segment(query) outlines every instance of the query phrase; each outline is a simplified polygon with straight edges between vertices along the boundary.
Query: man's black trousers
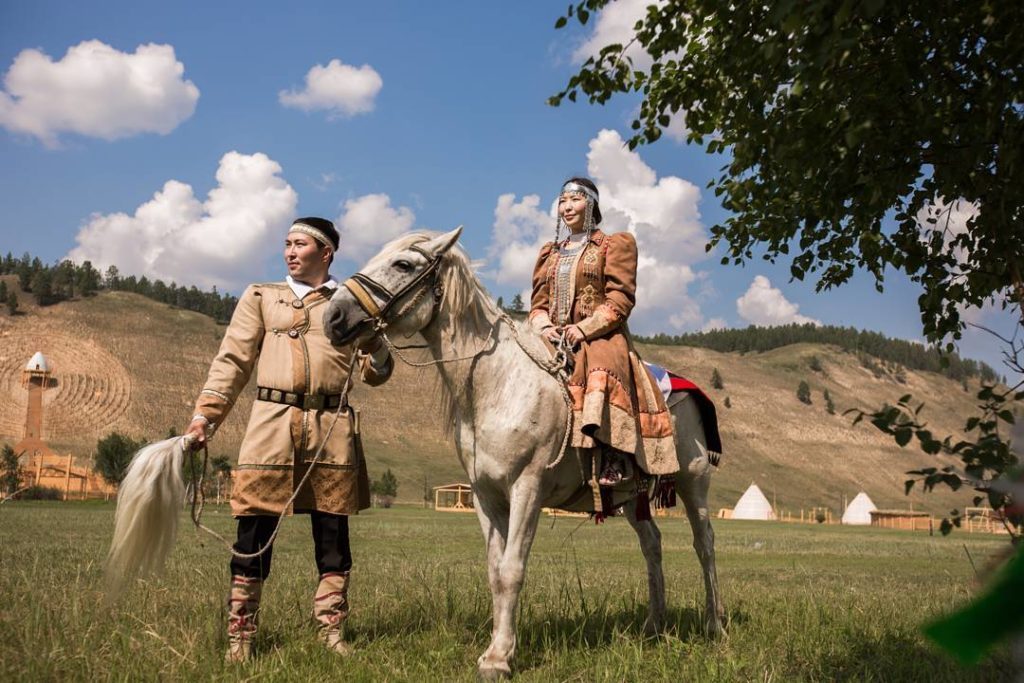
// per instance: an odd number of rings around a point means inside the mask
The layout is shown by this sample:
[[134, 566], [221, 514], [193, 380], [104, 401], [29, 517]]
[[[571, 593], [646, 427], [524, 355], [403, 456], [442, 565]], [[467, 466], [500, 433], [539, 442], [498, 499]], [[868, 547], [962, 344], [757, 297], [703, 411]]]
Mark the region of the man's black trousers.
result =
[[[348, 572], [352, 565], [347, 516], [316, 512], [310, 512], [316, 562], [319, 574]], [[247, 554], [255, 553], [267, 544], [278, 522], [277, 515], [239, 516], [237, 538], [234, 548], [237, 552]], [[273, 550], [272, 546], [260, 557], [249, 559], [232, 558], [230, 565], [232, 574], [255, 578], [264, 579], [269, 575]]]

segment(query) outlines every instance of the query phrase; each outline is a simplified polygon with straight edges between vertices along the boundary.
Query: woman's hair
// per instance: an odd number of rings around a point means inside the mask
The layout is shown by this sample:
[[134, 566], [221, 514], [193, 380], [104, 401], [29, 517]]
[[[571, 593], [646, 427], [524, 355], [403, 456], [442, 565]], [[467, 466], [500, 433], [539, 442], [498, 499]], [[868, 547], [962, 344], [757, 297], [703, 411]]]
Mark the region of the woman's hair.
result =
[[[568, 183], [576, 183], [587, 187], [592, 190], [595, 196], [599, 194], [596, 186], [593, 181], [585, 177], [571, 177], [563, 183], [563, 186]], [[595, 226], [601, 223], [602, 218], [598, 202], [595, 201], [593, 209], [593, 219]]]

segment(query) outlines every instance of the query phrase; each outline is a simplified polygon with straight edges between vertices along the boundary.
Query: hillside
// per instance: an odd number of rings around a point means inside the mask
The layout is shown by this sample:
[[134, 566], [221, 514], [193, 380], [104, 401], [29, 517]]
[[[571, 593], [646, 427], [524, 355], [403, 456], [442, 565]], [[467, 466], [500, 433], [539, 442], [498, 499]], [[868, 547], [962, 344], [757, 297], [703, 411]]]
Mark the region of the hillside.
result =
[[[868, 424], [853, 428], [841, 413], [850, 407], [873, 408], [909, 392], [928, 403], [925, 414], [936, 434], [956, 433], [972, 406], [972, 393], [966, 393], [959, 382], [928, 372], [907, 371], [905, 385], [886, 373], [878, 377], [853, 354], [818, 344], [797, 344], [763, 353], [723, 353], [701, 348], [639, 345], [644, 358], [666, 366], [702, 384], [718, 405], [726, 454], [713, 483], [712, 508], [729, 507], [753, 480], [784, 510], [824, 506], [839, 510], [843, 499], [865, 489], [879, 507], [913, 507], [938, 512], [969, 504], [969, 494], [902, 494], [905, 471], [936, 462], [912, 449], [902, 450]], [[19, 386], [20, 370], [35, 351], [42, 351], [52, 362], [58, 386], [45, 392], [44, 436], [57, 451], [70, 451], [83, 461], [89, 458], [98, 439], [114, 429], [149, 439], [163, 438], [170, 428], [183, 429], [224, 329], [207, 316], [181, 310], [126, 292], [111, 292], [40, 309], [22, 294], [22, 315], [0, 315], [0, 394], [9, 398], [0, 403], [0, 440], [15, 442], [22, 435], [27, 392]], [[419, 501], [425, 478], [429, 486], [466, 479], [439, 427], [433, 399], [434, 370], [410, 368], [399, 363], [392, 381], [374, 391], [356, 384], [352, 400], [360, 409], [371, 477], [390, 466], [399, 478], [399, 500]], [[210, 452], [235, 456], [254, 394], [250, 387], [214, 441]], [[813, 405], [798, 402], [795, 390], [802, 379], [812, 387]], [[838, 414], [827, 415], [822, 398], [824, 388], [831, 392]], [[714, 367], [722, 374], [725, 388], [713, 391], [708, 380]], [[821, 372], [809, 369], [811, 357], [819, 358]], [[732, 408], [723, 407], [728, 395]]]

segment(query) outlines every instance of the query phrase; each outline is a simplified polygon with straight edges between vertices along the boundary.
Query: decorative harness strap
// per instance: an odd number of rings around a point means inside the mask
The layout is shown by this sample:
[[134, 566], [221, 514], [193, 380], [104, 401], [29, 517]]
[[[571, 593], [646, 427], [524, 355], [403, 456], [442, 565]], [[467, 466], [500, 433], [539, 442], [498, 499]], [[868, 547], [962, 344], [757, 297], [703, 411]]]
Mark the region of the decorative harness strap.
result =
[[362, 274], [356, 273], [354, 276], [344, 281], [343, 285], [353, 294], [363, 309], [370, 315], [375, 318], [379, 318], [381, 311], [373, 297], [368, 293], [365, 286], [356, 278]]

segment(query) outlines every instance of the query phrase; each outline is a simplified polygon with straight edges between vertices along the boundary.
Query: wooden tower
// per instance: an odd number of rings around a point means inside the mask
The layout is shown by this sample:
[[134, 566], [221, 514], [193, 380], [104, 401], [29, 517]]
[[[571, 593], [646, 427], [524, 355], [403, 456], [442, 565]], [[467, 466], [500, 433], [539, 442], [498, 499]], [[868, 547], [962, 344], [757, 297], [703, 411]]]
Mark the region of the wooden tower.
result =
[[43, 417], [43, 391], [56, 385], [49, 362], [41, 352], [36, 351], [22, 372], [21, 383], [28, 391], [24, 438], [14, 446], [15, 453], [27, 455], [27, 461], [23, 469], [25, 486], [32, 484], [62, 490], [64, 500], [70, 499], [74, 495], [80, 498], [95, 496], [109, 497], [116, 490], [88, 468], [75, 466], [72, 454], [61, 455], [54, 452], [42, 437]]
[[37, 441], [42, 442], [42, 422], [43, 412], [42, 397], [43, 391], [51, 385], [51, 371], [48, 361], [41, 352], [36, 352], [29, 361], [22, 373], [21, 383], [23, 387], [28, 389], [28, 408], [26, 414], [24, 441]]

